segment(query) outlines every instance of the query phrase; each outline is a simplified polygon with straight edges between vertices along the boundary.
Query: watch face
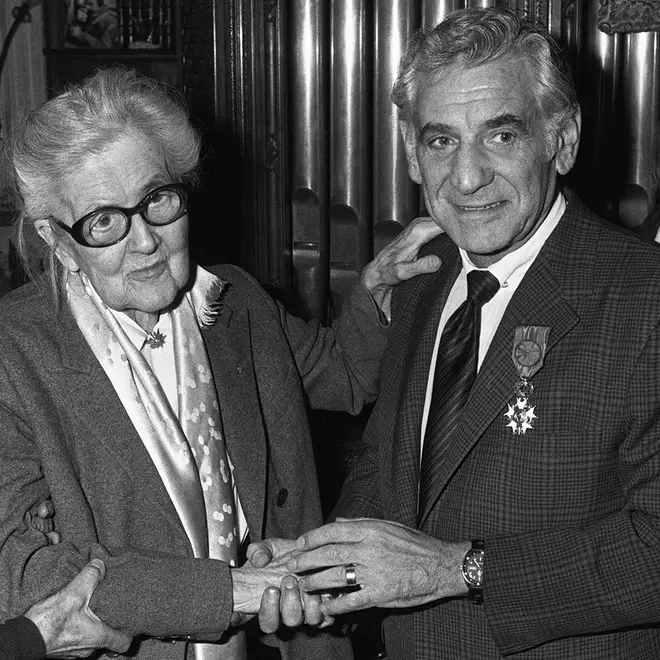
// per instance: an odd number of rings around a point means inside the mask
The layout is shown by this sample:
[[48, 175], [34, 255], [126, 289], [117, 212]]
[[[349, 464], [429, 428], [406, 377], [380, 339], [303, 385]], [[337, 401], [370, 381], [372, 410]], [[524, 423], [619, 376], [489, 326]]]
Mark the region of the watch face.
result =
[[483, 587], [483, 573], [484, 551], [472, 549], [466, 554], [463, 566], [463, 574], [465, 579], [469, 586], [474, 587]]

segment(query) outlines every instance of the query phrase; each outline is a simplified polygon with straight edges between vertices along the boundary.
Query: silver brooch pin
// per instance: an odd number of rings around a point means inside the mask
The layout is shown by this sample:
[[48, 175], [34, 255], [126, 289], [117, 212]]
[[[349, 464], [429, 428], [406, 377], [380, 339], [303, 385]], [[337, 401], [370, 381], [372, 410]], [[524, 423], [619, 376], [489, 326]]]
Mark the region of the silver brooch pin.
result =
[[159, 348], [163, 346], [166, 340], [166, 335], [158, 330], [154, 332], [148, 332], [146, 339], [147, 345], [152, 349]]

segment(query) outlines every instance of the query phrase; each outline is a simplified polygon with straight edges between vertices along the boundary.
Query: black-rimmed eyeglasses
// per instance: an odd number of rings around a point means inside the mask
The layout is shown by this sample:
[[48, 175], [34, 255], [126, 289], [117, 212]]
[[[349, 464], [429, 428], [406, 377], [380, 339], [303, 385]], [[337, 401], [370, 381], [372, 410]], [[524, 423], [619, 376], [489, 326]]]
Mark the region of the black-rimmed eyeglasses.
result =
[[138, 212], [148, 225], [157, 226], [164, 226], [172, 223], [187, 213], [188, 197], [188, 187], [184, 184], [171, 183], [152, 189], [134, 208], [125, 208], [109, 206], [99, 208], [87, 214], [78, 220], [70, 227], [52, 217], [54, 222], [72, 236], [75, 241], [83, 246], [95, 248], [108, 247], [117, 243], [124, 239], [130, 231], [132, 217]]

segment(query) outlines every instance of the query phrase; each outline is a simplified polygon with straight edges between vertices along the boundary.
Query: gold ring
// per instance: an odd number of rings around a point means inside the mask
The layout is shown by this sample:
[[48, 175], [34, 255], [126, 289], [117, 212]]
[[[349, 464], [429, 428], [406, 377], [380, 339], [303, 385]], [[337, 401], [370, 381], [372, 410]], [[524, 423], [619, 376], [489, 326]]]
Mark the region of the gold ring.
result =
[[347, 586], [353, 586], [357, 584], [356, 574], [354, 565], [349, 565], [345, 567], [345, 580]]

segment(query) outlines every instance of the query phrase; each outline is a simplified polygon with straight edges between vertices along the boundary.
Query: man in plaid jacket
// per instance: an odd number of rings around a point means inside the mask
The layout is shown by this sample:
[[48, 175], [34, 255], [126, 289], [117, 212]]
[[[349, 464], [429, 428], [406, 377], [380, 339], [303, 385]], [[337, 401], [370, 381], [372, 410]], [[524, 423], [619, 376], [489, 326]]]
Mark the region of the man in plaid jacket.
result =
[[[442, 259], [440, 271], [403, 284], [393, 295], [391, 336], [381, 371], [381, 393], [365, 434], [367, 447], [350, 472], [335, 513], [343, 518], [302, 536], [288, 568], [299, 573], [302, 591], [345, 588], [342, 597], [325, 600], [322, 610], [331, 615], [372, 607], [385, 608], [385, 641], [389, 660], [521, 658], [620, 659], [660, 658], [660, 250], [594, 216], [571, 191], [562, 191], [557, 180], [574, 165], [582, 124], [573, 84], [549, 35], [506, 10], [492, 8], [457, 11], [432, 31], [422, 31], [412, 40], [394, 90], [412, 178], [422, 186], [428, 211], [445, 232], [427, 248]], [[438, 439], [427, 431], [433, 420], [432, 399], [436, 362], [443, 359], [444, 325], [466, 299], [468, 272], [489, 271], [500, 288], [481, 309], [476, 378], [465, 403], [445, 427], [442, 449], [424, 482], [424, 454]], [[271, 551], [284, 550], [286, 543], [273, 541]]]

